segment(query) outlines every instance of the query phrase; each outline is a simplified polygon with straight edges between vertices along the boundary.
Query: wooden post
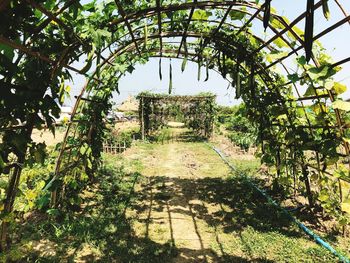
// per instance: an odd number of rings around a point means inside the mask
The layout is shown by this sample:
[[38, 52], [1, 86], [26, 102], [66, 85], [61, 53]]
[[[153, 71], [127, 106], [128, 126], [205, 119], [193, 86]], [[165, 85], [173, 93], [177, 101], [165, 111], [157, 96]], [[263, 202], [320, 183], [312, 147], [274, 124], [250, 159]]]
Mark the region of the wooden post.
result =
[[309, 202], [309, 204], [312, 208], [313, 204], [313, 201], [311, 189], [309, 180], [308, 175], [308, 171], [306, 166], [304, 165], [303, 164], [302, 169], [303, 177], [307, 193], [307, 197]]
[[[21, 150], [21, 151], [17, 156], [17, 165], [14, 167], [12, 175], [9, 181], [9, 184], [7, 188], [6, 197], [4, 201], [4, 208], [2, 213], [9, 215], [12, 213], [15, 200], [18, 189], [20, 178], [25, 161], [26, 157], [26, 153], [28, 149], [28, 141]], [[9, 222], [3, 220], [1, 225], [0, 240], [0, 251], [2, 252], [7, 249], [8, 231]], [[27, 139], [32, 135], [34, 119], [34, 115], [31, 115], [28, 120], [27, 128], [23, 131], [22, 135]]]
[[141, 97], [141, 103], [140, 101], [141, 105], [141, 136], [142, 136], [141, 138], [144, 142], [145, 138], [145, 134], [144, 119], [144, 99], [145, 98]]

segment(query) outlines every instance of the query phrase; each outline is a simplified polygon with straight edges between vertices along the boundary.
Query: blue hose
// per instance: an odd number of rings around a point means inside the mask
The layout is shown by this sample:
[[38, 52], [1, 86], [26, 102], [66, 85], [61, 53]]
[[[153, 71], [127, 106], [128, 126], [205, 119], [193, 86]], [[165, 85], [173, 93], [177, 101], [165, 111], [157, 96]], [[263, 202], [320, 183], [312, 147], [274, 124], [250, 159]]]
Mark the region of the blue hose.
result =
[[[245, 178], [250, 185], [260, 193], [271, 203], [280, 210], [290, 219], [295, 223], [296, 223], [301, 230], [302, 230], [309, 236], [317, 243], [328, 250], [334, 255], [338, 257], [341, 262], [350, 263], [350, 259], [345, 256], [344, 256], [334, 249], [328, 242], [324, 241], [321, 237], [316, 234], [310, 229], [308, 228], [298, 220], [291, 215], [287, 210], [276, 203], [265, 191], [261, 189], [257, 186], [250, 180], [246, 177]], [[233, 171], [237, 171], [237, 170], [226, 158], [222, 152], [218, 149], [208, 144], [221, 158]]]

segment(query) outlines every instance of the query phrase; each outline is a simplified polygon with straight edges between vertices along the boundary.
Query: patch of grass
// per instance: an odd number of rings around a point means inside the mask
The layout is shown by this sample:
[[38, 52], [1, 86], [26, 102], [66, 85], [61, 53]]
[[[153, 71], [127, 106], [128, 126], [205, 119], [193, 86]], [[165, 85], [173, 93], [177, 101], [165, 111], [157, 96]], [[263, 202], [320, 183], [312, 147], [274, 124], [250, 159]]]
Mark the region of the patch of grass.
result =
[[[230, 169], [223, 163], [218, 155], [204, 143], [192, 142], [187, 143], [181, 142], [162, 145], [138, 142], [123, 155], [104, 155], [104, 165], [97, 177], [97, 183], [89, 187], [82, 193], [83, 203], [82, 210], [55, 217], [51, 217], [46, 220], [29, 222], [21, 227], [22, 240], [26, 240], [27, 246], [17, 245], [16, 261], [41, 262], [60, 262], [64, 261], [156, 263], [171, 262], [202, 262], [206, 257], [209, 262], [337, 262], [337, 258], [308, 238], [283, 214], [252, 188], [245, 178], [230, 173]], [[232, 160], [239, 171], [252, 172], [258, 168], [258, 161], [249, 162]]]
[[261, 164], [260, 160], [259, 159], [247, 160], [240, 160], [231, 158], [230, 161], [233, 165], [235, 167], [240, 171], [246, 174], [250, 174], [252, 175], [256, 174], [257, 170], [260, 168]]
[[[148, 239], [137, 237], [134, 232], [130, 221], [126, 216], [126, 209], [135, 198], [134, 187], [142, 177], [138, 172], [128, 174], [120, 167], [112, 167], [112, 161], [120, 158], [108, 156], [104, 168], [100, 171], [98, 183], [86, 190], [91, 194], [86, 194], [83, 210], [79, 212], [72, 212], [58, 218], [40, 222], [29, 222], [22, 227], [23, 240], [30, 240], [36, 244], [29, 246], [24, 249], [20, 246], [13, 249], [5, 256], [9, 259], [17, 261], [38, 262], [86, 261], [91, 262], [111, 262], [116, 260], [120, 262], [162, 262], [173, 255], [175, 249], [169, 244], [159, 244]], [[54, 245], [52, 254], [45, 253], [47, 246], [41, 241], [46, 240]], [[17, 252], [21, 247], [21, 253]]]

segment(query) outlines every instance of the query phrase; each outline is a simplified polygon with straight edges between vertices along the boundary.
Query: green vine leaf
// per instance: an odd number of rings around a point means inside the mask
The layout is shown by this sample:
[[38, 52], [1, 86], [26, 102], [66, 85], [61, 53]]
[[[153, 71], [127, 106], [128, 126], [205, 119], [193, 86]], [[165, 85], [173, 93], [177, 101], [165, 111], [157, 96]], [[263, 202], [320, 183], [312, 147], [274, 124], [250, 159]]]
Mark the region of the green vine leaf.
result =
[[350, 200], [348, 200], [342, 203], [341, 204], [341, 209], [342, 211], [348, 213], [346, 214], [350, 214]]
[[5, 163], [1, 155], [0, 156], [0, 171], [5, 167]]
[[337, 95], [343, 94], [347, 89], [346, 85], [340, 84], [342, 83], [335, 82], [333, 87], [332, 89], [335, 93]]
[[14, 49], [6, 45], [0, 44], [0, 53], [3, 53], [11, 62], [14, 56]]
[[[246, 15], [245, 13], [240, 11], [235, 10], [231, 10], [233, 11], [230, 11], [229, 15], [230, 15], [231, 20], [243, 20]], [[246, 11], [246, 8], [244, 7], [241, 8], [242, 11]]]
[[299, 81], [299, 76], [296, 72], [295, 74], [290, 74], [287, 76], [289, 80], [293, 83], [295, 83]]
[[207, 20], [212, 14], [211, 12], [203, 10], [197, 9], [199, 10], [194, 11], [192, 18], [194, 20]]
[[287, 47], [287, 48], [289, 47], [287, 43], [280, 37], [273, 41], [274, 44], [276, 44], [276, 46], [280, 48]]
[[337, 109], [349, 112], [350, 110], [350, 102], [345, 101], [341, 100], [337, 100], [332, 103], [333, 108], [336, 109]]
[[316, 68], [318, 67], [313, 67], [307, 70], [307, 72], [309, 76], [312, 80], [318, 80], [323, 78], [328, 77], [329, 71], [329, 67], [327, 66], [323, 66], [325, 67]]
[[299, 65], [302, 66], [306, 65], [307, 63], [305, 56], [300, 56], [302, 57], [298, 57], [296, 60]]
[[266, 55], [266, 60], [271, 63], [272, 62], [276, 61], [276, 60], [280, 59], [285, 56], [288, 55], [288, 52], [283, 52], [275, 51], [273, 52], [272, 52]]

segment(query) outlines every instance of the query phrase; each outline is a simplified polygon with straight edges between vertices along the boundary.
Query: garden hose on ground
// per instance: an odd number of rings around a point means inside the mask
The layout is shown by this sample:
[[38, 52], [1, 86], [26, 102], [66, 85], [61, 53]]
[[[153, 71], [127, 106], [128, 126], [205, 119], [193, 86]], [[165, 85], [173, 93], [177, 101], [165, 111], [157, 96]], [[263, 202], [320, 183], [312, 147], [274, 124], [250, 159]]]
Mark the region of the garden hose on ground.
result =
[[[312, 231], [312, 230], [308, 228], [298, 220], [291, 215], [287, 210], [276, 203], [265, 191], [261, 189], [248, 178], [246, 176], [245, 178], [250, 185], [261, 194], [271, 203], [281, 211], [296, 224], [302, 230], [309, 236], [317, 243], [328, 250], [334, 255], [338, 257], [341, 262], [350, 263], [350, 259], [345, 256], [341, 254], [333, 248], [330, 244], [325, 241], [319, 236]], [[220, 157], [233, 171], [237, 171], [237, 169], [229, 162], [221, 151], [213, 146], [209, 144], [208, 144]]]

